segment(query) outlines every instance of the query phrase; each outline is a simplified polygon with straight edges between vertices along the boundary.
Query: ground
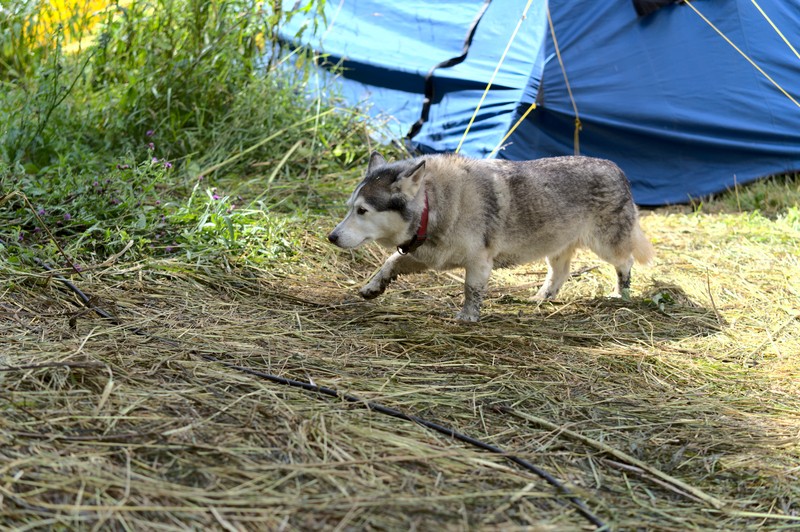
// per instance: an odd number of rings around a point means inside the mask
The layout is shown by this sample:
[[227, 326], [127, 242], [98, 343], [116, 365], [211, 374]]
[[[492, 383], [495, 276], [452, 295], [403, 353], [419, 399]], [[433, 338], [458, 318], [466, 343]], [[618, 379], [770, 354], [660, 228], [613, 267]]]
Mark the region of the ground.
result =
[[[580, 254], [558, 301], [541, 303], [531, 299], [544, 277], [544, 263], [494, 273], [480, 324], [463, 324], [452, 319], [462, 302], [461, 271], [422, 274], [402, 279], [374, 302], [361, 300], [356, 292], [386, 255], [375, 246], [347, 253], [325, 242], [364, 166], [379, 124], [337, 101], [335, 91], [307, 91], [315, 58], [293, 51], [287, 64], [271, 36], [292, 13], [266, 3], [157, 0], [67, 14], [65, 27], [49, 25], [52, 2], [18, 2], [0, 13], [0, 34], [13, 45], [0, 51], [0, 505], [0, 528], [73, 530], [571, 530], [596, 528], [587, 516], [616, 530], [782, 530], [800, 527], [800, 187], [796, 174], [734, 189], [722, 200], [646, 212], [643, 223], [659, 254], [652, 266], [635, 268], [630, 302], [607, 298], [615, 274], [589, 253]], [[398, 148], [380, 147], [390, 157], [403, 156]], [[569, 493], [543, 479], [547, 473]], [[92, 42], [90, 27], [103, 30]]]
[[0, 521], [10, 528], [298, 530], [309, 529], [508, 529], [567, 530], [593, 527], [557, 489], [509, 460], [403, 419], [392, 418], [354, 403], [269, 381], [217, 361], [329, 388], [430, 420], [492, 445], [547, 470], [613, 530], [778, 529], [800, 526], [800, 232], [794, 219], [746, 213], [709, 213], [664, 209], [646, 213], [642, 221], [659, 254], [653, 266], [635, 268], [631, 302], [605, 298], [613, 285], [613, 271], [589, 253], [581, 253], [557, 302], [538, 303], [531, 298], [544, 275], [543, 262], [495, 273], [480, 324], [463, 324], [452, 319], [462, 300], [460, 272], [419, 274], [402, 279], [376, 301], [359, 300], [357, 290], [385, 256], [379, 248], [344, 253], [323, 242], [333, 216], [315, 217], [302, 229], [300, 260], [264, 268], [202, 267], [175, 256], [127, 263], [124, 256], [69, 278], [98, 307], [117, 317], [116, 323], [83, 308], [74, 292], [50, 274], [10, 269], [0, 312]]

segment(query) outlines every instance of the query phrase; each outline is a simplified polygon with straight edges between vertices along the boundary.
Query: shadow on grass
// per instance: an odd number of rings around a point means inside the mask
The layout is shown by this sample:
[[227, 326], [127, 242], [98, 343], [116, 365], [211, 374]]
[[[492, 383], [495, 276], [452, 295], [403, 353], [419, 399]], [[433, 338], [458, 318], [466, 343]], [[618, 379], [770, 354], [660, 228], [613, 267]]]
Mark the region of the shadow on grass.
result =
[[441, 342], [456, 341], [463, 337], [468, 343], [479, 337], [481, 342], [498, 348], [512, 339], [552, 342], [563, 346], [588, 347], [611, 345], [620, 348], [631, 344], [646, 345], [679, 341], [686, 338], [710, 336], [723, 330], [727, 324], [714, 308], [707, 308], [693, 301], [679, 285], [655, 282], [642, 296], [627, 300], [610, 298], [575, 299], [543, 302], [530, 298], [507, 294], [487, 301], [479, 323], [464, 323], [453, 319], [454, 311], [462, 301], [460, 292], [402, 290], [404, 282], [377, 300], [366, 302], [350, 294], [339, 304], [334, 304], [324, 318], [331, 325], [346, 323], [356, 325], [357, 334], [381, 335], [387, 334], [402, 338], [409, 344], [433, 335]]
[[[685, 338], [716, 334], [728, 325], [715, 309], [706, 308], [690, 299], [682, 288], [674, 284], [656, 283], [641, 296], [626, 300], [614, 298], [600, 298], [542, 303], [534, 300], [520, 300], [510, 296], [501, 296], [495, 303], [495, 309], [522, 307], [517, 313], [517, 321], [522, 325], [534, 322], [537, 329], [545, 329], [569, 345], [595, 346], [611, 342], [617, 344], [645, 342], [649, 343], [681, 340]], [[509, 317], [496, 313], [490, 313], [483, 319], [486, 324], [509, 321]]]

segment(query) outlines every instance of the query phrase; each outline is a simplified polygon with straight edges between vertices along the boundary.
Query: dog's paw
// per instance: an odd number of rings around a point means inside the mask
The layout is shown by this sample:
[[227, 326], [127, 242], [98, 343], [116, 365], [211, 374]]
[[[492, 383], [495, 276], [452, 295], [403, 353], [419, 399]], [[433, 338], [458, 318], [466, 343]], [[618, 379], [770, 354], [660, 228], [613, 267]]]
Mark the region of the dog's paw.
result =
[[543, 287], [543, 288], [538, 291], [533, 297], [534, 300], [541, 301], [548, 301], [555, 300], [556, 294], [549, 289]]
[[610, 298], [620, 299], [624, 301], [630, 301], [631, 299], [630, 293], [630, 289], [625, 288], [620, 291], [616, 290], [609, 295]]
[[473, 311], [469, 311], [465, 309], [463, 309], [457, 313], [456, 318], [458, 321], [467, 322], [477, 322], [481, 319], [479, 313]]
[[379, 296], [383, 293], [385, 289], [370, 283], [362, 287], [359, 291], [359, 295], [363, 298], [368, 300], [373, 299]]

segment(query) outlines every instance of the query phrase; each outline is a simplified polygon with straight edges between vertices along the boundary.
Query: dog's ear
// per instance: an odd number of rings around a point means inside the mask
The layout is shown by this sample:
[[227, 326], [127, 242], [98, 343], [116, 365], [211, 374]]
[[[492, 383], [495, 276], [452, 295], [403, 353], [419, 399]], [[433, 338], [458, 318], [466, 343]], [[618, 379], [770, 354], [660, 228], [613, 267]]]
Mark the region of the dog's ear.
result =
[[425, 164], [425, 160], [422, 160], [410, 169], [401, 173], [393, 184], [392, 187], [393, 190], [400, 193], [409, 198], [414, 198], [416, 195], [422, 183], [422, 178], [424, 174]]
[[386, 160], [378, 151], [373, 151], [370, 156], [367, 172], [370, 172], [378, 167], [387, 164]]

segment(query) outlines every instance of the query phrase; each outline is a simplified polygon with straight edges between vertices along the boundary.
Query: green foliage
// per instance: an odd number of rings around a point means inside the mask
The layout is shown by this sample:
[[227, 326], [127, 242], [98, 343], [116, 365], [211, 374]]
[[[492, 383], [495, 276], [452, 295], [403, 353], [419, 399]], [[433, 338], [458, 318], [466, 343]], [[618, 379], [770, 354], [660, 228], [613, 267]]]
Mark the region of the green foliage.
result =
[[[64, 163], [97, 168], [127, 151], [143, 156], [146, 132], [157, 131], [161, 156], [172, 159], [201, 154], [218, 144], [215, 132], [226, 123], [230, 113], [241, 113], [241, 101], [245, 101], [250, 111], [268, 108], [272, 115], [285, 117], [284, 126], [296, 116], [295, 109], [308, 111], [302, 100], [303, 73], [288, 67], [278, 74], [275, 58], [280, 57], [275, 37], [277, 27], [293, 13], [247, 0], [154, 0], [113, 7], [101, 14], [93, 45], [77, 54], [62, 54], [65, 29], [58, 25], [44, 47], [32, 36], [33, 30], [18, 30], [19, 39], [26, 39], [27, 55], [14, 52], [8, 68], [19, 75], [4, 83], [4, 96], [0, 101], [0, 145], [7, 160], [23, 162], [33, 172]], [[27, 10], [5, 17], [7, 27], [16, 29], [24, 15], [31, 17], [36, 4], [31, 1]], [[320, 10], [324, 2], [308, 2], [299, 8]], [[270, 112], [260, 112], [250, 115], [254, 121]], [[278, 95], [278, 102], [270, 102], [271, 95]], [[240, 142], [249, 140], [233, 134]], [[25, 66], [13, 66], [25, 59]]]
[[693, 202], [692, 206], [695, 211], [708, 213], [729, 212], [757, 212], [770, 219], [782, 216], [792, 209], [800, 205], [800, 181], [797, 174], [785, 174], [758, 180], [745, 185], [738, 185], [724, 193], [712, 196], [705, 201]]
[[779, 219], [797, 231], [800, 231], [800, 202], [799, 202], [787, 208], [785, 213], [780, 216]]
[[198, 181], [189, 200], [174, 211], [168, 218], [169, 222], [182, 228], [179, 234], [174, 235], [174, 241], [164, 248], [165, 253], [178, 253], [189, 261], [209, 259], [208, 254], [218, 252], [223, 258], [254, 263], [276, 260], [291, 260], [298, 251], [300, 234], [297, 221], [294, 217], [271, 214], [265, 208], [242, 208], [235, 203], [236, 198], [218, 195], [216, 188], [202, 190]]
[[[62, 52], [63, 29], [59, 28], [54, 36], [55, 48], [53, 53], [46, 54], [47, 63], [40, 65], [37, 69], [38, 82], [28, 83], [24, 80], [16, 84], [7, 83], [8, 98], [3, 100], [0, 112], [8, 117], [2, 147], [3, 154], [9, 161], [24, 161], [28, 170], [37, 171], [41, 166], [55, 162], [58, 158], [54, 148], [60, 145], [53, 142], [53, 138], [69, 126], [69, 109], [60, 108], [78, 82], [91, 57], [86, 58], [75, 73], [65, 70]], [[74, 75], [71, 80], [65, 79], [65, 75]]]
[[220, 2], [167, 0], [158, 0], [151, 2], [132, 2], [126, 7], [107, 14], [95, 51], [89, 83], [93, 90], [104, 94], [106, 102], [99, 110], [103, 124], [124, 125], [124, 130], [140, 138], [149, 130], [158, 131], [166, 155], [185, 154], [202, 147], [202, 143], [192, 142], [198, 138], [197, 132], [213, 126], [230, 109], [237, 94], [253, 78], [263, 53], [257, 41], [265, 26], [265, 13], [258, 10], [253, 2], [238, 0]]
[[782, 175], [763, 180], [760, 180], [727, 194], [726, 202], [730, 204], [736, 202], [738, 211], [752, 211], [757, 210], [770, 217], [774, 217], [785, 212], [789, 208], [800, 204], [800, 180], [797, 175]]
[[38, 2], [32, 1], [17, 1], [5, 8], [5, 2], [0, 10], [0, 79], [15, 79], [24, 78], [30, 75], [31, 66], [41, 62], [44, 48], [36, 43], [33, 29], [38, 9]]
[[81, 261], [89, 261], [118, 252], [132, 240], [142, 249], [148, 247], [159, 234], [169, 230], [166, 220], [167, 208], [162, 198], [166, 195], [162, 184], [169, 179], [170, 164], [155, 157], [137, 164], [132, 161], [120, 164], [102, 174], [78, 170], [65, 166], [40, 175], [25, 174], [21, 169], [0, 168], [0, 175], [4, 182], [13, 182], [19, 190], [23, 190], [28, 202], [23, 201], [22, 194], [9, 200], [2, 211], [8, 229], [12, 230], [12, 237], [9, 241], [51, 260], [61, 260], [51, 242], [52, 238], [65, 243], [70, 255]]
[[[20, 23], [41, 17], [39, 2], [22, 3], [15, 12], [0, 15], [0, 33], [20, 45], [12, 50], [4, 46], [0, 61], [4, 80], [0, 92], [0, 177], [3, 193], [18, 191], [0, 206], [2, 229], [0, 256], [13, 262], [38, 257], [63, 265], [71, 261], [85, 267], [124, 252], [127, 258], [155, 256], [180, 257], [192, 261], [260, 262], [291, 259], [296, 253], [300, 234], [297, 213], [326, 207], [349, 168], [363, 160], [366, 150], [364, 118], [354, 110], [339, 109], [332, 95], [309, 96], [306, 52], [282, 53], [276, 29], [297, 11], [284, 11], [278, 3], [263, 4], [244, 0], [153, 0], [114, 6], [100, 13], [93, 40], [75, 53], [65, 52], [70, 37], [83, 33], [87, 21], [77, 14], [45, 36]], [[312, 25], [324, 24], [321, 1], [300, 2], [295, 9], [318, 14]], [[54, 242], [59, 242], [69, 258], [64, 258]]]

